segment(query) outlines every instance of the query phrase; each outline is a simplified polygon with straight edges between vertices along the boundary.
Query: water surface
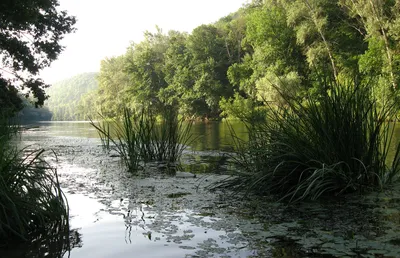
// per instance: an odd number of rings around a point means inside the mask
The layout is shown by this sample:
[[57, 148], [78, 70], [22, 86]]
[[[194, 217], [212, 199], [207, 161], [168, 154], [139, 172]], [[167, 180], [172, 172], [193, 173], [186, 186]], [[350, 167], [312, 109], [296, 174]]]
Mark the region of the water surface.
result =
[[[57, 167], [61, 184], [69, 202], [71, 218], [71, 226], [80, 241], [65, 257], [132, 257], [133, 253], [137, 257], [245, 257], [257, 255], [262, 252], [258, 246], [245, 236], [246, 231], [261, 231], [263, 225], [257, 221], [243, 220], [226, 209], [230, 204], [221, 195], [205, 189], [211, 182], [220, 179], [221, 175], [209, 174], [200, 175], [195, 178], [179, 178], [163, 173], [156, 163], [150, 166], [139, 176], [132, 176], [121, 166], [119, 159], [104, 153], [96, 131], [86, 122], [48, 122], [32, 126], [22, 134], [22, 143], [33, 148], [53, 149], [58, 156], [51, 158], [50, 152], [47, 160]], [[219, 164], [213, 166], [213, 170], [220, 170], [227, 166], [227, 158], [222, 153], [231, 148], [228, 135], [229, 129], [227, 125], [213, 124], [196, 124], [193, 128], [197, 138], [185, 153], [185, 167], [194, 172], [210, 172], [209, 168], [213, 162]]]
[[[57, 167], [61, 183], [69, 202], [71, 217], [71, 251], [65, 253], [64, 257], [78, 258], [83, 257], [250, 257], [400, 257], [400, 187], [391, 191], [355, 197], [351, 196], [317, 202], [291, 205], [276, 202], [269, 197], [248, 198], [242, 199], [229, 193], [211, 192], [206, 188], [209, 184], [225, 177], [224, 173], [233, 167], [228, 153], [234, 148], [229, 126], [223, 123], [196, 123], [193, 127], [194, 134], [198, 136], [185, 153], [182, 170], [197, 173], [197, 178], [178, 178], [163, 172], [158, 163], [150, 164], [138, 177], [127, 173], [117, 158], [103, 151], [96, 131], [87, 122], [49, 122], [36, 125], [23, 132], [21, 139], [23, 145], [54, 151], [58, 156], [47, 153], [47, 160]], [[234, 130], [245, 139], [245, 126], [234, 123]], [[396, 126], [395, 137], [397, 142], [400, 138], [400, 128]], [[4, 257], [25, 257], [16, 253]], [[61, 257], [48, 252], [46, 257]]]

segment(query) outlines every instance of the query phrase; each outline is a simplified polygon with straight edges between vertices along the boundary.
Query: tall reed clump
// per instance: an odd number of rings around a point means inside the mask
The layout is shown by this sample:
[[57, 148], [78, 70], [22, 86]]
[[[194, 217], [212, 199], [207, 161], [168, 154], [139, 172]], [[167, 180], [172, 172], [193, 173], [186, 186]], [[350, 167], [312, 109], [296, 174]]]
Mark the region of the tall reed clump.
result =
[[136, 122], [137, 120], [142, 121], [144, 116], [139, 117], [132, 114], [128, 109], [125, 109], [122, 117], [122, 121], [115, 120], [111, 121], [107, 121], [102, 115], [101, 117], [103, 121], [101, 123], [97, 123], [90, 119], [90, 123], [97, 131], [101, 140], [103, 148], [107, 150], [113, 150], [117, 152], [121, 158], [123, 163], [127, 167], [129, 171], [137, 171], [141, 166], [141, 159], [140, 155], [141, 149], [141, 144], [139, 138], [139, 134], [138, 127]]
[[154, 160], [159, 161], [164, 161], [168, 163], [176, 163], [180, 158], [183, 152], [187, 146], [193, 139], [191, 133], [192, 121], [187, 121], [186, 123], [184, 119], [179, 119], [176, 110], [172, 109], [167, 109], [163, 112], [161, 120], [151, 132], [151, 141], [150, 145], [154, 147]]
[[7, 125], [7, 118], [1, 118], [0, 127], [0, 241], [5, 245], [14, 244], [21, 241], [32, 241], [41, 236], [46, 236], [52, 232], [56, 232], [60, 235], [64, 235], [66, 240], [68, 240], [69, 225], [68, 222], [68, 208], [67, 203], [59, 184], [56, 170], [42, 159], [43, 150], [31, 150], [25, 149], [19, 150], [10, 143], [13, 134], [16, 132], [14, 126]]
[[[285, 106], [269, 108], [266, 122], [248, 125], [250, 141], [248, 143], [238, 142], [242, 147], [236, 157], [236, 161], [241, 170], [236, 176], [219, 183], [215, 187], [231, 187], [239, 191], [248, 191], [264, 194], [278, 194], [283, 199], [294, 201], [305, 199], [315, 199], [325, 194], [339, 194], [349, 192], [363, 192], [382, 187], [398, 179], [400, 174], [400, 143], [392, 142], [394, 127], [391, 121], [395, 121], [396, 109], [395, 104], [386, 104], [379, 108], [369, 86], [358, 82], [353, 82], [346, 84], [340, 84], [333, 82], [328, 82], [324, 85], [327, 90], [318, 97], [310, 97], [301, 100], [281, 93], [286, 102]], [[388, 153], [394, 143], [396, 149], [394, 157], [388, 162]]]
[[165, 162], [169, 164], [176, 163], [180, 158], [184, 150], [191, 139], [190, 131], [192, 123], [185, 123], [184, 119], [179, 119], [177, 113], [172, 109], [166, 109], [162, 115], [161, 121], [158, 121], [156, 117], [150, 109], [144, 109], [138, 114], [134, 114], [125, 108], [122, 117], [122, 121], [115, 119], [109, 123], [102, 116], [103, 122], [100, 123], [90, 122], [93, 127], [97, 130], [103, 145], [108, 150], [113, 149], [118, 153], [129, 171], [133, 172], [143, 168], [143, 164], [154, 161], [158, 161]]

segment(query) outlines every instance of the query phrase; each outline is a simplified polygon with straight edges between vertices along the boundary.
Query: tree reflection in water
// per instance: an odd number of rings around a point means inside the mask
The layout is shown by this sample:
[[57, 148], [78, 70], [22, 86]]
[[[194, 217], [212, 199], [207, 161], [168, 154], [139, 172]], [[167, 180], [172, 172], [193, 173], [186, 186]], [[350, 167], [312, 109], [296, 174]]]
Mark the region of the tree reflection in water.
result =
[[39, 234], [31, 237], [32, 240], [28, 243], [26, 242], [12, 248], [5, 250], [0, 250], [0, 257], [15, 258], [42, 258], [46, 257], [51, 258], [58, 258], [69, 257], [70, 251], [74, 248], [79, 248], [83, 246], [82, 238], [81, 237], [81, 233], [79, 233], [79, 229], [73, 229], [69, 230], [67, 225], [52, 227], [50, 231], [45, 234]]

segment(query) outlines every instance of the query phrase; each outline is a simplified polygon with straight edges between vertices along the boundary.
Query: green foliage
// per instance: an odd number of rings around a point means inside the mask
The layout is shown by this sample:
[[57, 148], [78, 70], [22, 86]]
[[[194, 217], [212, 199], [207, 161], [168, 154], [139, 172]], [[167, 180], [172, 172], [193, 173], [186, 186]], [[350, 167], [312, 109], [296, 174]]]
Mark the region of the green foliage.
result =
[[9, 117], [17, 111], [23, 108], [22, 101], [18, 94], [18, 90], [10, 85], [6, 80], [0, 79], [0, 106], [5, 113], [5, 110]]
[[143, 104], [145, 107], [152, 106], [153, 110], [160, 111], [162, 108], [162, 101], [159, 97], [158, 94], [161, 89], [166, 87], [165, 77], [163, 68], [164, 60], [164, 54], [168, 46], [168, 37], [162, 33], [161, 29], [158, 29], [157, 33], [153, 34], [149, 32], [145, 32], [145, 40], [138, 44], [133, 44], [128, 50], [125, 56], [126, 60], [126, 70], [129, 81], [129, 85], [126, 90], [131, 94], [133, 102]]
[[177, 112], [172, 108], [164, 111], [160, 122], [156, 125], [155, 130], [152, 131], [151, 144], [154, 149], [153, 153], [154, 158], [151, 160], [162, 161], [166, 162], [169, 164], [173, 164], [177, 162], [181, 157], [183, 152], [193, 139], [191, 133], [192, 121], [186, 122], [183, 118], [179, 119]]
[[59, 4], [57, 0], [18, 0], [15, 1], [8, 0], [0, 2], [0, 53], [2, 57], [2, 67], [0, 70], [0, 107], [9, 109], [11, 113], [22, 109], [22, 104], [20, 99], [17, 95], [18, 91], [22, 89], [28, 89], [31, 94], [36, 98], [35, 105], [39, 106], [43, 105], [46, 98], [44, 88], [49, 87], [42, 80], [37, 78], [40, 70], [50, 65], [50, 63], [56, 59], [63, 49], [60, 43], [65, 34], [70, 33], [74, 30], [75, 18], [67, 15], [66, 11], [59, 11]]
[[[272, 193], [280, 195], [282, 199], [293, 201], [305, 199], [316, 199], [325, 194], [338, 194], [350, 192], [363, 192], [376, 188], [380, 188], [399, 179], [400, 172], [399, 161], [400, 143], [391, 142], [394, 128], [388, 121], [395, 121], [396, 110], [395, 106], [390, 104], [379, 108], [375, 99], [371, 93], [371, 87], [355, 81], [347, 84], [338, 84], [334, 81], [323, 82], [323, 88], [327, 89], [321, 97], [310, 96], [303, 101], [286, 94], [281, 93], [287, 104], [281, 107], [269, 107], [267, 122], [261, 123], [253, 123], [248, 125], [250, 139], [247, 145], [239, 142], [244, 147], [236, 158], [243, 171], [237, 173], [237, 177], [232, 178], [222, 182], [219, 186], [230, 186], [242, 191], [246, 190], [261, 193]], [[393, 148], [392, 143], [397, 150], [395, 157], [387, 166], [388, 151]]]
[[221, 98], [222, 97], [228, 98], [232, 96], [234, 88], [230, 85], [227, 76], [227, 72], [232, 60], [229, 50], [223, 37], [223, 33], [219, 31], [217, 27], [213, 25], [201, 25], [193, 30], [192, 34], [188, 38], [187, 44], [189, 52], [192, 57], [190, 61], [190, 65], [194, 78], [195, 82], [193, 86], [194, 92], [198, 100], [204, 101], [207, 110], [202, 111], [198, 110], [194, 115], [206, 117], [208, 116], [218, 117], [220, 110], [218, 105]]
[[124, 71], [126, 62], [123, 56], [108, 58], [101, 61], [100, 73], [97, 78], [98, 80], [98, 89], [84, 96], [92, 103], [92, 110], [95, 109], [95, 112], [89, 112], [88, 116], [92, 117], [97, 115], [96, 111], [99, 112], [108, 118], [117, 117], [118, 114], [122, 114], [124, 105], [127, 103], [131, 102], [130, 95], [127, 89], [129, 82], [129, 77]]
[[185, 115], [190, 115], [192, 106], [191, 104], [193, 100], [191, 87], [193, 82], [193, 78], [189, 68], [189, 63], [190, 59], [186, 43], [188, 35], [187, 34], [174, 31], [169, 31], [169, 46], [164, 55], [165, 59], [164, 72], [165, 76], [165, 80], [168, 85], [166, 88], [160, 89], [159, 96], [161, 100], [169, 105], [173, 105], [179, 103], [180, 110]]
[[57, 121], [72, 120], [86, 120], [91, 114], [96, 114], [97, 110], [94, 110], [93, 95], [93, 91], [99, 87], [96, 79], [97, 73], [84, 73], [62, 81], [53, 84], [47, 91], [47, 92], [50, 97], [46, 104], [48, 108], [53, 114], [52, 119]]
[[231, 118], [249, 122], [253, 120], [262, 121], [266, 118], [266, 113], [264, 107], [258, 107], [255, 102], [248, 98], [247, 99], [236, 93], [234, 97], [227, 100], [227, 99], [223, 98], [220, 102], [220, 106], [223, 111], [221, 115]]
[[56, 171], [42, 159], [43, 150], [30, 150], [26, 148], [22, 150], [18, 150], [14, 147], [10, 145], [10, 140], [13, 134], [17, 131], [15, 127], [10, 126], [5, 119], [0, 119], [0, 237], [1, 241], [7, 245], [22, 241], [29, 241], [42, 235], [47, 235], [51, 232], [55, 232], [65, 240], [69, 234], [68, 213], [68, 206], [59, 184]]
[[[374, 62], [370, 59], [376, 59], [383, 64], [379, 67], [374, 66], [371, 68], [379, 70], [381, 76], [388, 78], [392, 85], [393, 89], [398, 89], [398, 85], [400, 78], [398, 74], [399, 64], [399, 43], [400, 29], [399, 25], [400, 21], [400, 12], [399, 3], [396, 1], [385, 1], [381, 0], [375, 1], [360, 0], [356, 1], [340, 0], [339, 5], [347, 9], [348, 16], [358, 19], [358, 28], [366, 33], [365, 39], [367, 39], [369, 43], [369, 48], [366, 53], [371, 61], [368, 62]], [[364, 60], [364, 63], [369, 61]]]
[[228, 62], [231, 64], [238, 62], [239, 63], [243, 57], [244, 52], [242, 48], [242, 44], [246, 36], [247, 18], [246, 9], [242, 8], [238, 10], [238, 11], [220, 19], [220, 20], [215, 23], [215, 25], [219, 31], [221, 37], [225, 42], [225, 50], [227, 54], [228, 58]]
[[[326, 0], [266, 0], [253, 2], [212, 24], [198, 26], [190, 34], [173, 31], [164, 34], [158, 26], [155, 33], [146, 32], [144, 40], [130, 46], [124, 55], [103, 60], [99, 77], [99, 90], [86, 95], [83, 102], [79, 104], [80, 109], [79, 118], [86, 112], [94, 117], [98, 111], [108, 118], [115, 118], [122, 114], [124, 106], [136, 111], [144, 107], [159, 115], [165, 107], [171, 105], [179, 107], [179, 114], [185, 117], [195, 117], [205, 119], [217, 119], [228, 114], [233, 115], [229, 110], [227, 103], [223, 100], [238, 98], [237, 103], [241, 103], [243, 98], [254, 104], [256, 109], [271, 105], [283, 105], [285, 100], [279, 92], [303, 98], [310, 94], [315, 95], [322, 94], [324, 90], [318, 80], [321, 73], [332, 77], [339, 83], [356, 77], [363, 78], [375, 77], [372, 93], [380, 104], [393, 100], [393, 96], [398, 95], [397, 87], [400, 64], [399, 48], [400, 28], [399, 7], [397, 1], [339, 0], [334, 1]], [[244, 105], [244, 110], [238, 112], [246, 112], [248, 107]], [[67, 109], [67, 113], [75, 112]]]
[[[307, 68], [305, 64], [306, 60], [300, 48], [296, 43], [296, 35], [294, 29], [288, 26], [286, 12], [282, 5], [275, 3], [271, 3], [252, 9], [249, 13], [247, 19], [247, 27], [245, 40], [247, 44], [248, 54], [244, 56], [242, 63], [233, 65], [229, 68], [228, 73], [231, 83], [235, 84], [239, 84], [241, 90], [243, 91], [251, 98], [265, 104], [269, 102], [281, 101], [277, 92], [272, 85], [277, 85], [282, 92], [287, 90], [295, 92], [300, 90], [299, 87], [292, 87], [294, 84], [299, 85], [306, 86]], [[287, 83], [289, 79], [296, 83]]]
[[99, 77], [100, 89], [97, 93], [96, 102], [97, 109], [101, 111], [106, 117], [116, 117], [122, 113], [121, 109], [126, 106], [133, 110], [143, 107], [151, 109], [156, 114], [160, 114], [167, 105], [179, 106], [180, 112], [185, 117], [195, 116], [204, 118], [213, 117], [218, 117], [220, 110], [218, 103], [221, 97], [232, 97], [234, 88], [229, 84], [227, 77], [227, 70], [233, 59], [229, 51], [238, 51], [229, 48], [223, 37], [224, 32], [213, 25], [204, 25], [195, 29], [191, 35], [174, 31], [164, 34], [158, 27], [156, 33], [145, 32], [145, 40], [137, 44], [132, 44], [124, 56], [103, 60]]
[[[137, 126], [136, 122], [135, 120], [139, 117], [132, 117], [131, 113], [128, 109], [124, 109], [123, 119], [121, 123], [116, 120], [112, 121], [111, 125], [113, 128], [112, 134], [110, 130], [110, 125], [108, 122], [104, 121], [97, 125], [93, 120], [90, 120], [90, 124], [96, 129], [101, 139], [103, 146], [106, 150], [115, 150], [120, 156], [125, 166], [132, 172], [137, 171], [141, 167], [140, 162], [140, 151], [139, 130], [144, 129]], [[142, 122], [145, 116], [140, 116]]]

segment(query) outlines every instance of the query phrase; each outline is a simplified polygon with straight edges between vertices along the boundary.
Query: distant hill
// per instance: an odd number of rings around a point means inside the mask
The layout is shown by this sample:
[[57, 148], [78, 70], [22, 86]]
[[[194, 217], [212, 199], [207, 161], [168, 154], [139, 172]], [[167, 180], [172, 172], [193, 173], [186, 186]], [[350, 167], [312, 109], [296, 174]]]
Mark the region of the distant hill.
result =
[[53, 114], [52, 120], [66, 121], [67, 120], [83, 120], [87, 119], [88, 112], [90, 112], [90, 98], [87, 96], [93, 92], [99, 87], [96, 78], [98, 73], [83, 73], [62, 81], [55, 83], [49, 88], [46, 91], [50, 98], [46, 101], [46, 105]]

